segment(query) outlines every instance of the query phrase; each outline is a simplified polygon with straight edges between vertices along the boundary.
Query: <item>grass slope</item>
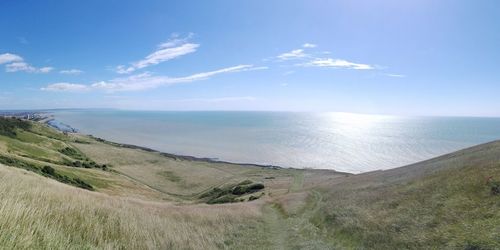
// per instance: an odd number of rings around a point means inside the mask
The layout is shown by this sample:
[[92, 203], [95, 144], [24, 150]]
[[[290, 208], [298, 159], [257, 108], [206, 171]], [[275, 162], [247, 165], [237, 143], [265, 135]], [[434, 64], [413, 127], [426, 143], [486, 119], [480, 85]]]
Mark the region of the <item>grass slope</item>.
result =
[[[500, 180], [500, 142], [489, 143], [402, 168], [352, 175], [323, 170], [277, 169], [193, 160], [122, 146], [82, 135], [60, 133], [41, 124], [0, 119], [0, 158], [11, 166], [0, 165], [0, 245], [5, 248], [78, 249], [173, 249], [432, 249], [500, 249], [500, 196], [493, 194], [486, 179]], [[55, 174], [72, 180], [79, 179], [91, 185], [94, 191], [89, 191], [62, 183]], [[207, 205], [227, 201], [235, 203]]]
[[365, 174], [349, 177], [336, 184], [324, 184], [322, 188], [326, 202], [321, 206], [322, 212], [316, 214], [315, 224], [329, 233], [329, 239], [334, 245], [349, 248], [392, 249], [500, 249], [500, 195], [493, 195], [487, 181], [489, 177], [500, 181], [500, 142], [493, 142], [468, 149], [402, 168]]
[[0, 166], [0, 233], [0, 245], [5, 249], [126, 249], [212, 249], [223, 248], [226, 242], [231, 236], [227, 233], [249, 224], [259, 216], [258, 205], [241, 203], [230, 206], [218, 205], [199, 205], [179, 206], [166, 203], [150, 202], [107, 195], [68, 186], [23, 170]]

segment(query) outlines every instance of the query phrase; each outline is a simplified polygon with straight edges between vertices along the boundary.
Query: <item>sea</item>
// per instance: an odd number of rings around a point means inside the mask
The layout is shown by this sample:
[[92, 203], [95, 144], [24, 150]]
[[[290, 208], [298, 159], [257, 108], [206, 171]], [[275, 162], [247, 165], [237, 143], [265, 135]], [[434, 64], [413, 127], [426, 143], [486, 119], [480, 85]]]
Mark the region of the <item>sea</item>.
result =
[[249, 163], [297, 168], [329, 169], [346, 172], [357, 173], [394, 168], [424, 160], [464, 148], [494, 140], [500, 139], [500, 118], [458, 117], [410, 117], [345, 113], [268, 112], [199, 111], [185, 112], [154, 111], [93, 110], [61, 110], [52, 112], [56, 122], [73, 128], [84, 134], [89, 134], [112, 141], [147, 147], [164, 152], [238, 163]]

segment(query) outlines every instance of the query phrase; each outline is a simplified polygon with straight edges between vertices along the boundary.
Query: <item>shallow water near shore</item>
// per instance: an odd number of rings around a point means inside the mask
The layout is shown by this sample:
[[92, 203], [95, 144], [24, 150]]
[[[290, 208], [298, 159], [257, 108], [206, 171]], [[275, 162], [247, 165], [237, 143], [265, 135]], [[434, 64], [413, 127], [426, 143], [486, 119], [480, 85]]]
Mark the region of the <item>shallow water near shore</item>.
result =
[[355, 173], [392, 168], [416, 162], [477, 144], [500, 139], [500, 118], [430, 117], [406, 117], [333, 113], [249, 112], [171, 112], [96, 110], [79, 110], [75, 111], [58, 111], [53, 113], [56, 120], [74, 127], [81, 132], [117, 142], [147, 147], [169, 153], [212, 158], [225, 161], [276, 165], [285, 167], [330, 169]]

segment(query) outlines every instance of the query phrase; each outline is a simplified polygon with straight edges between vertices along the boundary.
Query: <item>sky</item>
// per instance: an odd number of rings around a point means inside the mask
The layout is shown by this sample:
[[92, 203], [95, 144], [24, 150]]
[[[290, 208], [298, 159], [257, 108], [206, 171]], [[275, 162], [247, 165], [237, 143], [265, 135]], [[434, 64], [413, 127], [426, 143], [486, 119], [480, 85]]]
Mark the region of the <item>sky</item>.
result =
[[500, 1], [430, 0], [401, 1], [393, 0], [365, 1], [358, 0], [248, 1], [215, 0], [211, 1], [115, 1], [109, 0], [21, 1], [0, 1], [0, 109], [99, 108], [113, 108], [133, 110], [223, 110], [324, 111], [403, 115], [500, 116]]

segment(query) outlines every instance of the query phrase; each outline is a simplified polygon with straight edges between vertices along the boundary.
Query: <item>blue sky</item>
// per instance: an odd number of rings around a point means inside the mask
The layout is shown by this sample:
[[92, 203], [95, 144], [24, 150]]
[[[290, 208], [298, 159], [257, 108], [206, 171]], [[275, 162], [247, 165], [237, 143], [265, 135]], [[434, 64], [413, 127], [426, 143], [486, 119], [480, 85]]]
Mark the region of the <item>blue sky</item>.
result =
[[500, 49], [500, 1], [399, 1], [391, 0], [369, 1], [320, 1], [316, 0], [298, 1], [78, 1], [33, 1], [0, 1], [0, 109], [69, 108], [110, 108], [156, 110], [252, 110], [331, 111], [407, 115], [500, 116]]

